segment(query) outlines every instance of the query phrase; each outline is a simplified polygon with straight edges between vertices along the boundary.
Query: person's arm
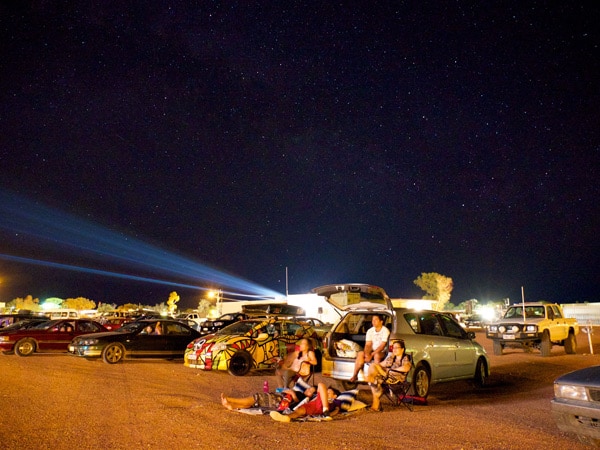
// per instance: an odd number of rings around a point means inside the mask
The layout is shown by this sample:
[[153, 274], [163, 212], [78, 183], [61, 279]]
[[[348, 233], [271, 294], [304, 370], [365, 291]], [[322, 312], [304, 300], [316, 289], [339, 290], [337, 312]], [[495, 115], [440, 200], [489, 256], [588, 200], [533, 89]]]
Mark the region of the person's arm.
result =
[[370, 362], [373, 356], [373, 345], [372, 341], [366, 341], [364, 349], [364, 356], [365, 362]]
[[412, 364], [409, 356], [408, 355], [404, 355], [402, 359], [402, 367], [400, 370], [403, 372], [408, 373], [412, 367]]
[[314, 351], [310, 350], [307, 355], [307, 362], [313, 366], [316, 366], [318, 363], [316, 356]]
[[378, 353], [383, 352], [386, 346], [387, 342], [386, 341], [382, 341], [377, 348], [372, 351], [374, 353]]
[[291, 366], [294, 360], [297, 356], [297, 352], [295, 351], [287, 354], [285, 358], [281, 364], [281, 367], [285, 369], [289, 369]]

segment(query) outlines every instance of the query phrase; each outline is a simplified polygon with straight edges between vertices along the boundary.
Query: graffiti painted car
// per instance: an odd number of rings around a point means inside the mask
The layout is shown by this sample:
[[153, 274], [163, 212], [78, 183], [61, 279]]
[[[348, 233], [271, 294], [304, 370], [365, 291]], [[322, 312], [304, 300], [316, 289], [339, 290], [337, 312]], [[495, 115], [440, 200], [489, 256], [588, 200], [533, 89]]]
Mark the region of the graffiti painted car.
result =
[[206, 370], [227, 370], [231, 374], [237, 376], [246, 375], [250, 370], [272, 368], [290, 352], [294, 351], [297, 341], [303, 338], [309, 338], [315, 348], [315, 352], [319, 361], [322, 349], [321, 341], [314, 329], [304, 321], [293, 318], [281, 318], [269, 317], [239, 321], [224, 328], [215, 333], [199, 338], [189, 344], [185, 353], [184, 360], [185, 366]]

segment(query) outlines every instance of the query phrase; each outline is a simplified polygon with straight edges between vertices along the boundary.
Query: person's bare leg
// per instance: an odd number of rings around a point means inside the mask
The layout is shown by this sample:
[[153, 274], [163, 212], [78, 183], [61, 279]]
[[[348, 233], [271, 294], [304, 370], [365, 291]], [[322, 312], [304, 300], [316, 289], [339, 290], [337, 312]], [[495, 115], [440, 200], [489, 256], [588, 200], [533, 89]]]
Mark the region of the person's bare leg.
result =
[[373, 363], [375, 364], [370, 364], [369, 367], [367, 375], [365, 379], [368, 383], [375, 383], [377, 379], [378, 376], [385, 376], [385, 372], [384, 369], [379, 365], [381, 364]]
[[289, 422], [293, 419], [302, 417], [306, 416], [306, 410], [304, 406], [300, 406], [295, 410], [291, 413], [287, 415], [282, 414], [277, 411], [270, 411], [270, 417], [274, 420], [281, 422]]
[[360, 351], [357, 355], [355, 363], [354, 373], [353, 374], [349, 381], [352, 382], [356, 382], [357, 380], [358, 375], [359, 371], [363, 368], [365, 360], [365, 356], [364, 351]]
[[379, 386], [371, 386], [371, 390], [373, 399], [372, 401], [371, 410], [376, 411], [380, 411], [381, 408], [380, 403], [380, 399], [381, 397], [383, 392], [381, 387]]
[[230, 410], [234, 409], [249, 408], [253, 406], [255, 402], [254, 397], [250, 397], [238, 398], [228, 397], [221, 393], [221, 399], [222, 405], [226, 408]]

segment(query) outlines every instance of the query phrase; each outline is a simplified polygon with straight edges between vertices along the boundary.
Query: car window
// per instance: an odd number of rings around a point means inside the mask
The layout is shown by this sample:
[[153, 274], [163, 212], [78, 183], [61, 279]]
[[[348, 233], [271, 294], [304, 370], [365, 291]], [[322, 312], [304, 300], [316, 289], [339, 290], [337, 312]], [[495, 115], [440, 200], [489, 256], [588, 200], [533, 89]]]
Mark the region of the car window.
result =
[[95, 332], [100, 330], [99, 326], [92, 322], [91, 322], [83, 321], [85, 322], [80, 322], [78, 323], [79, 331], [84, 332]]
[[404, 314], [404, 318], [409, 325], [415, 333], [419, 333], [419, 320], [417, 314], [413, 313], [406, 313], [408, 314]]
[[564, 317], [562, 315], [560, 309], [553, 305], [552, 307], [551, 305], [551, 309], [554, 313], [554, 317], [555, 319], [562, 318]]
[[188, 335], [191, 333], [188, 329], [181, 325], [176, 323], [167, 323], [165, 329], [165, 333], [163, 334], [174, 335]]
[[221, 330], [216, 333], [218, 335], [232, 335], [245, 334], [251, 330], [252, 328], [262, 322], [258, 321], [245, 321], [241, 322], [237, 322], [221, 329]]
[[466, 337], [465, 333], [458, 323], [456, 323], [453, 319], [446, 315], [441, 314], [439, 317], [443, 325], [445, 331], [445, 335], [456, 338], [461, 338], [461, 339]]
[[423, 313], [418, 316], [418, 327], [416, 332], [419, 334], [432, 335], [436, 335], [440, 336], [443, 335], [442, 329], [438, 320], [435, 314], [431, 313]]

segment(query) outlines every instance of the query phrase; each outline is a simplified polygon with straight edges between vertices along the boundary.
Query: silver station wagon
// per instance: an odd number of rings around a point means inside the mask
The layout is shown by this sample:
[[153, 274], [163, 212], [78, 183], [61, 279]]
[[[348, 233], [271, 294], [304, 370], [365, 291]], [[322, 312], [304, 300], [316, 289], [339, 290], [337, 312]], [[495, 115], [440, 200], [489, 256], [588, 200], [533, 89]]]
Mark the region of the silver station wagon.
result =
[[[413, 366], [409, 378], [412, 382], [414, 394], [423, 397], [427, 397], [431, 385], [440, 382], [472, 379], [478, 388], [484, 385], [490, 373], [490, 366], [488, 356], [482, 346], [474, 340], [474, 333], [465, 331], [451, 315], [438, 311], [395, 308], [385, 291], [380, 287], [364, 284], [338, 284], [319, 287], [311, 290], [345, 313], [324, 339], [324, 352], [322, 362], [322, 375], [339, 381], [346, 390], [351, 388], [356, 384], [349, 382], [353, 374], [356, 353], [364, 348], [366, 332], [372, 325], [372, 316], [378, 314], [384, 317], [384, 325], [390, 330], [389, 345], [395, 339], [404, 339], [406, 346], [406, 352], [412, 356]], [[364, 382], [361, 371], [357, 382]]]

